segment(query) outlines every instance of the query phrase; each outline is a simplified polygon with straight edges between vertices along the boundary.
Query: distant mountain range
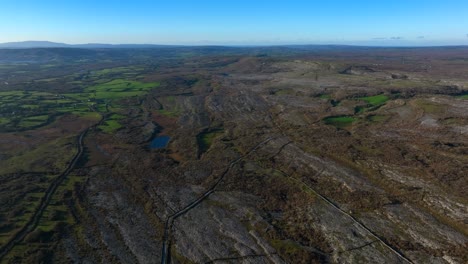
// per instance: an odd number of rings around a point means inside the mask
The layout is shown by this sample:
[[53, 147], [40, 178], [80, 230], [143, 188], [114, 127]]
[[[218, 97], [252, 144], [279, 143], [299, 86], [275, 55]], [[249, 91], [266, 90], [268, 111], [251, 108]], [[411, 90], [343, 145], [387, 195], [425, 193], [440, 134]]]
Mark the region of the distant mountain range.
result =
[[22, 49], [45, 48], [72, 48], [95, 49], [118, 49], [153, 48], [179, 48], [183, 47], [188, 48], [264, 48], [289, 48], [297, 50], [325, 50], [348, 49], [387, 48], [463, 48], [467, 47], [466, 45], [450, 46], [399, 46], [381, 46], [349, 45], [345, 45], [329, 44], [331, 45], [314, 44], [266, 45], [258, 45], [260, 46], [252, 45], [172, 45], [150, 44], [107, 44], [99, 43], [77, 44], [70, 44], [45, 41], [24, 41], [22, 42], [14, 42], [0, 43], [0, 49]]
[[166, 47], [178, 47], [175, 45], [167, 45], [145, 44], [103, 44], [99, 43], [79, 44], [73, 44], [59, 43], [47, 41], [25, 41], [21, 42], [16, 42], [0, 43], [0, 48], [18, 49], [35, 48], [143, 48]]
[[20, 42], [14, 42], [0, 43], [0, 49], [20, 49], [43, 48], [80, 48], [97, 49], [120, 48], [128, 49], [135, 48], [175, 48], [180, 47], [191, 48], [195, 47], [202, 48], [214, 47], [223, 48], [235, 48], [233, 47], [242, 48], [248, 48], [271, 47], [280, 47], [285, 48], [285, 47], [298, 49], [305, 48], [323, 49], [323, 48], [327, 49], [339, 47], [356, 47], [351, 45], [313, 45], [315, 44], [307, 45], [258, 45], [260, 46], [252, 45], [172, 45], [150, 44], [109, 44], [99, 43], [77, 44], [71, 44], [61, 43], [46, 41], [24, 41]]

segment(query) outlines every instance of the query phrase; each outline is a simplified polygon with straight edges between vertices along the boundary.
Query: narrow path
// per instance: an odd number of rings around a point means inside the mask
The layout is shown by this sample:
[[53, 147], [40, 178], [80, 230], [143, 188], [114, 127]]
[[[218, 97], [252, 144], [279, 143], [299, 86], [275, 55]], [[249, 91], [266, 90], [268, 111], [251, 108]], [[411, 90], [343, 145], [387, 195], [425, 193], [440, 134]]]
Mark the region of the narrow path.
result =
[[349, 218], [353, 222], [360, 227], [368, 232], [371, 236], [375, 238], [375, 241], [371, 243], [373, 243], [377, 241], [381, 243], [385, 247], [387, 248], [396, 255], [402, 260], [407, 263], [414, 263], [410, 259], [405, 256], [398, 250], [394, 248], [377, 235], [375, 232], [370, 229], [357, 219], [342, 209], [328, 198], [324, 196], [319, 193], [313, 188], [301, 180], [300, 180], [288, 175], [282, 171], [280, 171], [284, 176], [289, 178], [296, 182], [301, 184], [304, 186], [325, 202], [341, 213]]
[[[383, 246], [387, 248], [391, 251], [406, 263], [414, 263], [407, 257], [401, 252], [397, 249], [394, 248], [377, 235], [377, 234], [366, 226], [360, 221], [355, 217], [345, 211], [331, 200], [318, 192], [313, 188], [303, 181], [295, 178], [287, 174], [281, 170], [277, 170], [280, 172], [287, 178], [298, 183], [303, 185], [326, 203], [328, 204], [349, 218], [357, 225], [368, 232], [371, 236], [375, 238], [375, 240], [371, 242], [364, 245], [365, 246], [371, 245], [375, 242], [380, 242]], [[281, 146], [279, 150], [276, 154], [271, 157], [273, 157], [277, 155], [282, 152], [285, 147], [294, 141], [290, 141], [285, 144]], [[322, 168], [322, 170], [318, 172], [318, 175], [321, 175], [326, 168]], [[352, 249], [351, 250], [362, 248], [364, 246], [360, 246]], [[343, 253], [342, 251], [337, 253]]]
[[36, 228], [39, 222], [42, 215], [49, 204], [55, 192], [60, 185], [63, 181], [74, 169], [77, 163], [81, 157], [84, 151], [83, 139], [89, 130], [100, 125], [104, 120], [104, 116], [98, 123], [86, 129], [77, 136], [78, 150], [76, 154], [73, 157], [68, 165], [65, 169], [49, 186], [46, 191], [44, 196], [42, 198], [39, 206], [36, 210], [31, 218], [4, 246], [0, 248], [0, 261], [10, 252], [13, 247], [19, 243], [31, 232]]
[[163, 241], [161, 262], [163, 264], [167, 264], [170, 257], [169, 249], [171, 233], [174, 220], [181, 216], [189, 211], [194, 208], [213, 193], [228, 172], [238, 163], [246, 157], [257, 150], [261, 146], [274, 139], [270, 137], [265, 140], [259, 143], [254, 147], [250, 151], [244, 155], [229, 163], [229, 164], [215, 183], [198, 198], [193, 201], [180, 210], [171, 215], [167, 217], [165, 223], [165, 227]]

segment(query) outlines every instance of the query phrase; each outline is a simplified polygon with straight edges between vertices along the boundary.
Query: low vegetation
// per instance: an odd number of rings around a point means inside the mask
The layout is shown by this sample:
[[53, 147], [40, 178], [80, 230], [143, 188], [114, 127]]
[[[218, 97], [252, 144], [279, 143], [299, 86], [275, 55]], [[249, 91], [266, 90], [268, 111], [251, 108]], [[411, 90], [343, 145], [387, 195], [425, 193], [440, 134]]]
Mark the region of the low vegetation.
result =
[[221, 129], [213, 129], [201, 133], [197, 135], [197, 140], [199, 148], [199, 152], [202, 153], [206, 152], [211, 146], [216, 138], [223, 134], [225, 132]]
[[324, 119], [324, 121], [326, 124], [335, 126], [339, 128], [343, 128], [348, 126], [355, 122], [356, 120], [356, 118], [349, 116], [334, 116], [332, 117], [328, 117]]
[[375, 96], [361, 97], [357, 99], [362, 100], [366, 102], [371, 106], [378, 106], [383, 104], [389, 100], [389, 97], [385, 95], [377, 95]]

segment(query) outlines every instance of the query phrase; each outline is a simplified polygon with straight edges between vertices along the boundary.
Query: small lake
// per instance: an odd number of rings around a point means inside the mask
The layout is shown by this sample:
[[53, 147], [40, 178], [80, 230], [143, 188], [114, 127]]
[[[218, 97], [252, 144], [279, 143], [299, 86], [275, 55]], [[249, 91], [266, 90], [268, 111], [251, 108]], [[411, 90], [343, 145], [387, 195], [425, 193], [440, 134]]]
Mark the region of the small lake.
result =
[[165, 148], [168, 144], [170, 140], [170, 137], [168, 136], [158, 136], [153, 139], [150, 144], [150, 148], [154, 149], [158, 149]]

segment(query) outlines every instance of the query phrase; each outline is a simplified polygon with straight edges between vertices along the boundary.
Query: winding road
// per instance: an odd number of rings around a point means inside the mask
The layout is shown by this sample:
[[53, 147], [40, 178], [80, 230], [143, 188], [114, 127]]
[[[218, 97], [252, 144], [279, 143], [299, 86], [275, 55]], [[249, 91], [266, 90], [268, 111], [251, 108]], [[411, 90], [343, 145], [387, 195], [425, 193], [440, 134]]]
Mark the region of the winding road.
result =
[[42, 198], [40, 204], [29, 221], [2, 247], [0, 249], [0, 261], [9, 253], [14, 246], [20, 242], [31, 232], [36, 228], [40, 220], [42, 215], [49, 204], [53, 196], [57, 189], [63, 181], [74, 169], [77, 163], [82, 156], [84, 151], [84, 147], [83, 142], [85, 136], [89, 131], [89, 130], [98, 126], [104, 121], [104, 116], [98, 123], [88, 128], [83, 131], [77, 136], [78, 150], [76, 154], [73, 157], [68, 165], [62, 173], [57, 177], [53, 181], [46, 190], [45, 194]]

